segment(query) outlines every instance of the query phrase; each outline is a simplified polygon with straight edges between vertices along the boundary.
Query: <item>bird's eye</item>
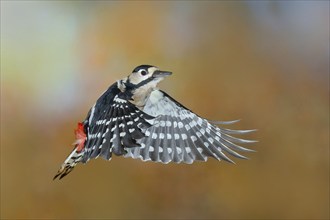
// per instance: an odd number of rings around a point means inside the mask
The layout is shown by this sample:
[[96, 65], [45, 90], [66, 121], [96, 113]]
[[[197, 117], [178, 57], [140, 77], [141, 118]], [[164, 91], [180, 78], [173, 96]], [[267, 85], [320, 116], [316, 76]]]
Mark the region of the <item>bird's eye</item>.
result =
[[140, 74], [143, 76], [147, 75], [147, 71], [146, 70], [142, 70], [141, 69]]

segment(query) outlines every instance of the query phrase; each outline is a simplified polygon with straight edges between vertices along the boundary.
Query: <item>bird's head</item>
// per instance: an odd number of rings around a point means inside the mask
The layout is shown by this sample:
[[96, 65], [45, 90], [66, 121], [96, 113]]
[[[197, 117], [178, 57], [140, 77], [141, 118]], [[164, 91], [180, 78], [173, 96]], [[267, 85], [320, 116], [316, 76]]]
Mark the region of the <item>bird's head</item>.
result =
[[119, 89], [124, 92], [130, 96], [135, 100], [145, 100], [145, 98], [149, 96], [152, 91], [156, 88], [158, 83], [163, 80], [167, 76], [172, 75], [172, 72], [159, 70], [159, 68], [151, 65], [141, 65], [136, 67], [129, 76], [121, 80], [117, 81]]
[[129, 76], [122, 80], [120, 80], [120, 89], [126, 91], [128, 91], [134, 93], [134, 91], [139, 90], [148, 90], [156, 88], [158, 83], [163, 80], [166, 76], [168, 76], [172, 74], [172, 72], [167, 71], [163, 71], [161, 70], [157, 67], [149, 65], [141, 65], [137, 67], [136, 67]]
[[157, 67], [149, 65], [141, 65], [137, 67], [136, 67], [129, 76], [127, 81], [130, 83], [134, 90], [135, 89], [142, 87], [144, 87], [153, 88], [157, 86], [157, 84], [167, 76], [171, 75], [172, 73], [167, 71], [163, 71], [161, 70]]

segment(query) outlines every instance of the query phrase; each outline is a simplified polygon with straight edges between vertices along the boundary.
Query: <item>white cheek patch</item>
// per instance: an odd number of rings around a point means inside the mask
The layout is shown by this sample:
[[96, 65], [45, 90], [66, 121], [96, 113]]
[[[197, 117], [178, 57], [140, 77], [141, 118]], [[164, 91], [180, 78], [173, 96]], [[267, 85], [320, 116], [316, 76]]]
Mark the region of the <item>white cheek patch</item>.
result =
[[142, 75], [138, 72], [136, 73], [132, 73], [129, 77], [128, 79], [130, 83], [135, 84], [137, 84], [144, 80], [144, 77], [148, 77], [146, 76], [140, 76]]

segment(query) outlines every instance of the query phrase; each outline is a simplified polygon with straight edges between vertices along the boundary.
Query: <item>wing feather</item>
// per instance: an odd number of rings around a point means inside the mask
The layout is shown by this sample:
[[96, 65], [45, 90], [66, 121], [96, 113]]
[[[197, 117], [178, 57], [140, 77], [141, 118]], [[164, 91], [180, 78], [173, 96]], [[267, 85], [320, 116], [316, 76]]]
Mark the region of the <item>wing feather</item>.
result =
[[88, 120], [93, 124], [89, 124], [89, 129], [82, 162], [86, 162], [90, 159], [95, 158], [101, 155], [105, 159], [109, 160], [112, 154], [121, 155], [125, 154], [126, 152], [125, 148], [139, 147], [137, 140], [144, 137], [144, 131], [151, 126], [146, 120], [150, 120], [153, 118], [140, 110], [127, 100], [120, 93], [115, 96], [112, 103], [108, 103], [107, 107], [103, 106], [105, 109], [103, 112], [98, 114], [98, 119]]
[[[202, 148], [198, 147], [199, 146], [195, 144], [192, 136], [194, 135], [189, 132], [189, 126], [183, 126], [181, 135], [181, 139], [183, 139], [185, 143], [185, 146], [186, 152], [188, 148], [189, 149], [191, 150], [192, 159], [195, 160], [206, 161], [207, 159], [207, 158], [204, 154], [200, 153], [202, 152]], [[189, 123], [188, 119], [184, 119], [183, 121], [185, 124], [189, 124]], [[185, 161], [186, 163], [189, 161]]]
[[155, 150], [154, 151], [150, 156], [150, 159], [151, 157], [153, 161], [155, 161], [159, 162], [160, 160], [160, 155], [163, 151], [162, 144], [163, 139], [164, 141], [164, 135], [165, 131], [163, 127], [159, 126], [159, 123], [158, 126], [155, 126], [155, 132], [157, 132], [158, 136], [154, 141], [153, 145]]
[[[194, 120], [191, 118], [193, 117], [189, 115], [190, 121], [189, 126], [191, 127], [191, 131], [192, 131], [194, 135], [193, 135], [195, 142], [198, 146], [198, 147], [202, 149], [202, 153], [208, 156], [210, 156], [220, 160], [221, 156], [222, 156], [214, 146], [210, 142], [205, 136], [201, 134], [200, 130], [201, 129], [196, 126], [195, 125]], [[191, 112], [190, 114], [192, 114]]]
[[123, 153], [121, 145], [120, 136], [121, 131], [121, 127], [119, 127], [119, 123], [120, 117], [117, 117], [118, 120], [116, 120], [115, 125], [111, 130], [113, 132], [113, 136], [110, 142], [112, 142], [113, 148], [113, 153], [117, 155], [121, 155]]
[[256, 141], [234, 137], [230, 135], [250, 133], [255, 130], [235, 130], [217, 127], [218, 124], [231, 124], [238, 121], [217, 122], [204, 119], [194, 113], [176, 101], [164, 92], [156, 90], [152, 92], [143, 110], [145, 113], [154, 117], [151, 121], [147, 120], [152, 126], [144, 130], [146, 135], [137, 142], [144, 146], [140, 149], [137, 147], [130, 148], [125, 156], [165, 163], [174, 162], [178, 163], [182, 162], [190, 164], [197, 160], [206, 161], [208, 157], [212, 157], [218, 160], [224, 160], [228, 162], [234, 163], [226, 154], [242, 159], [246, 159], [246, 157], [236, 152], [235, 150], [247, 152], [254, 151], [243, 147], [236, 144], [242, 144], [253, 143]]
[[112, 134], [111, 132], [106, 132], [104, 138], [102, 142], [102, 148], [100, 154], [101, 157], [107, 160], [110, 160], [112, 155], [112, 147], [110, 143], [110, 141]]

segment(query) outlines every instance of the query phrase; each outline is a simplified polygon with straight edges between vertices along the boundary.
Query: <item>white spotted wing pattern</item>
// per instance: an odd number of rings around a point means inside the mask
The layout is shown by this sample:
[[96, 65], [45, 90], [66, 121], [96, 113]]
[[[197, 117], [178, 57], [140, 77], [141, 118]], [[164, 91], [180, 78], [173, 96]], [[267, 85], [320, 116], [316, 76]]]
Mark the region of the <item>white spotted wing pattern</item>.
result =
[[182, 162], [190, 164], [197, 160], [202, 161], [206, 161], [208, 157], [212, 157], [218, 160], [223, 160], [234, 163], [226, 154], [229, 154], [238, 158], [247, 159], [235, 151], [243, 151], [248, 152], [253, 150], [248, 149], [236, 144], [245, 143], [252, 143], [256, 141], [242, 139], [231, 136], [231, 134], [241, 134], [250, 132], [255, 130], [234, 130], [217, 127], [215, 123], [222, 124], [227, 124], [236, 122], [237, 121], [227, 122], [211, 122], [200, 117], [186, 108], [162, 91], [154, 90], [151, 94], [143, 110], [145, 113], [155, 118], [146, 121], [153, 125], [143, 130], [145, 136], [137, 141], [140, 145], [139, 147], [127, 148], [126, 157], [139, 158], [145, 161], [152, 161], [165, 163], [174, 162], [178, 163]]
[[100, 156], [105, 159], [110, 160], [113, 152], [117, 155], [123, 155], [126, 148], [135, 147], [140, 145], [135, 141], [143, 137], [142, 129], [148, 128], [151, 125], [145, 120], [154, 118], [137, 109], [132, 103], [131, 103], [125, 99], [120, 97], [120, 93], [113, 98], [113, 104], [108, 106], [100, 115], [99, 118], [91, 122], [88, 131], [88, 138], [84, 149], [83, 162], [86, 162], [90, 159]]

